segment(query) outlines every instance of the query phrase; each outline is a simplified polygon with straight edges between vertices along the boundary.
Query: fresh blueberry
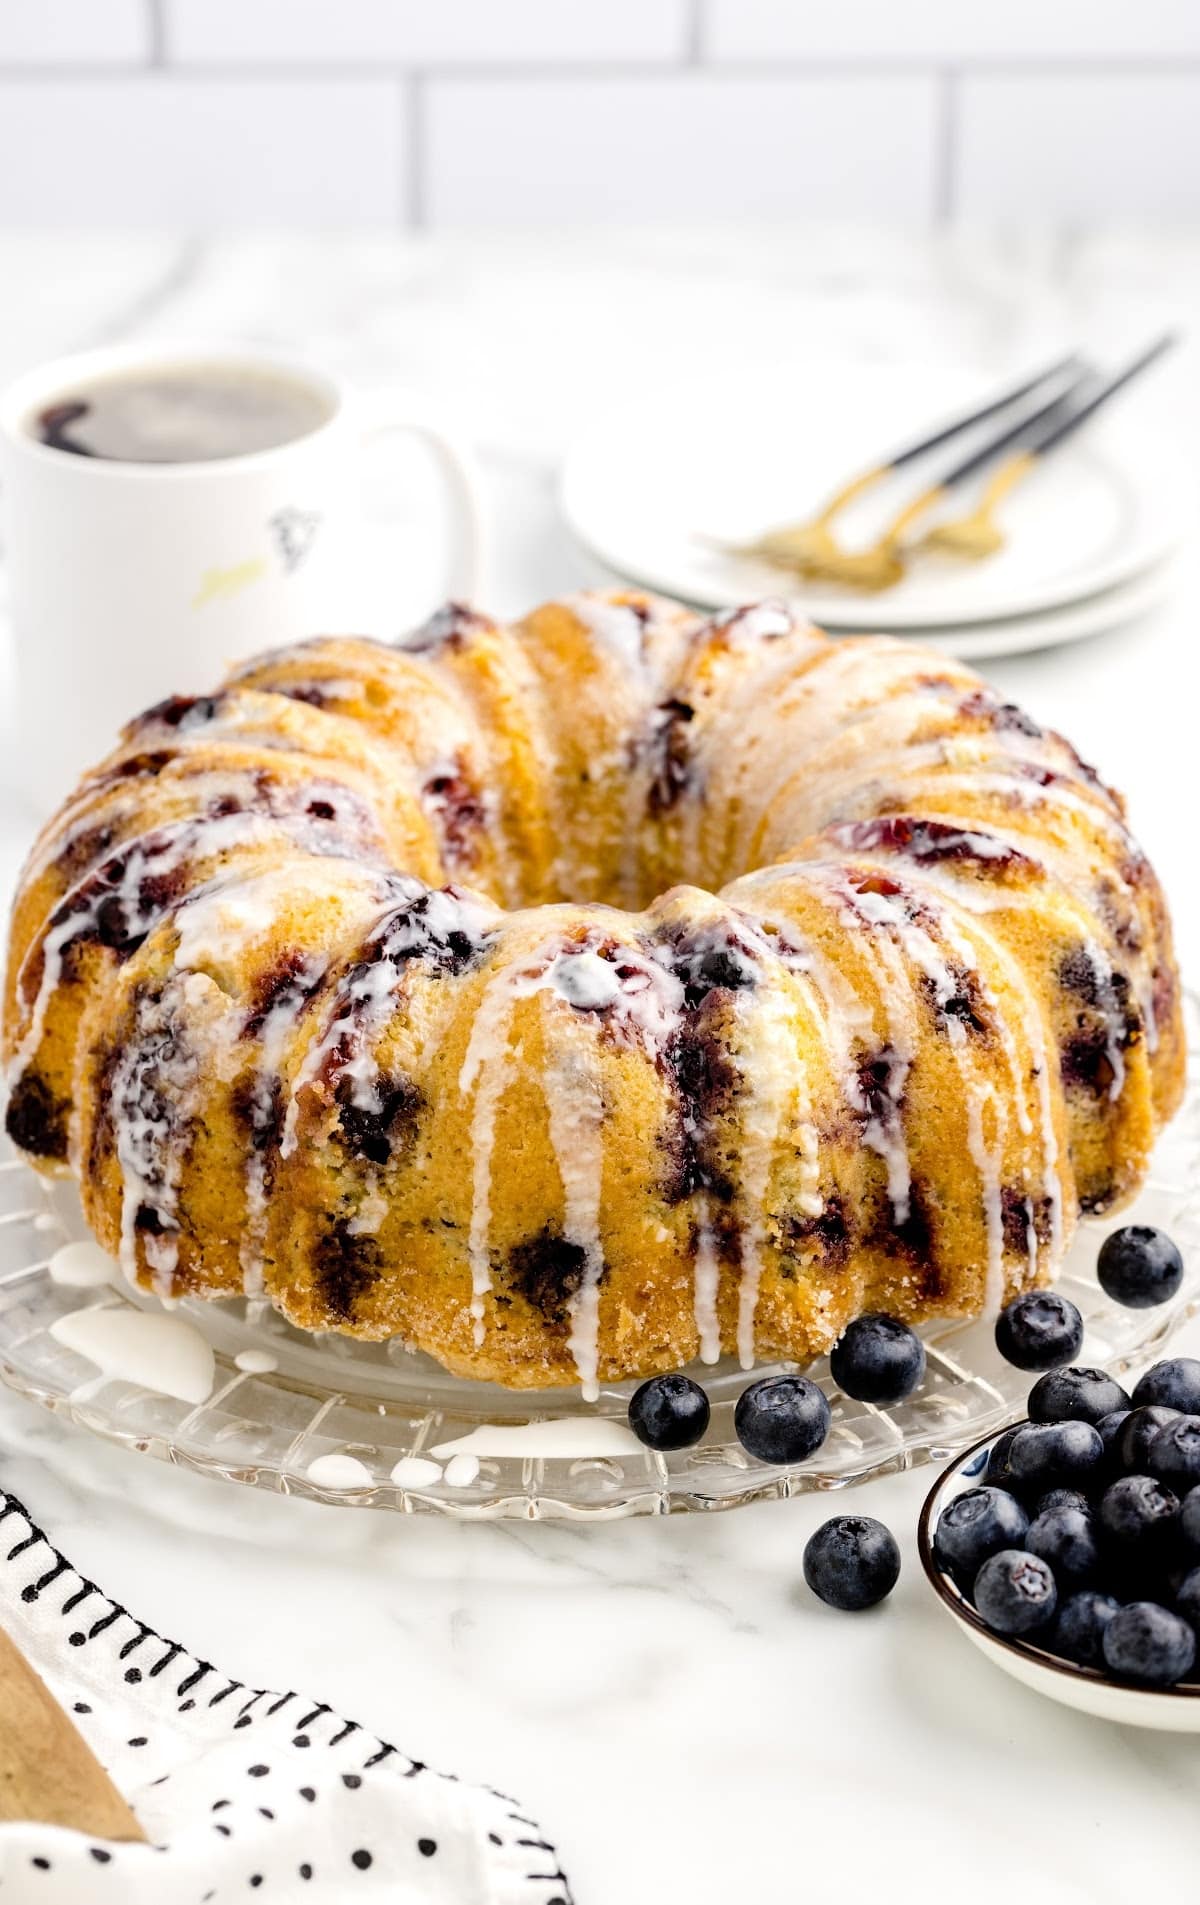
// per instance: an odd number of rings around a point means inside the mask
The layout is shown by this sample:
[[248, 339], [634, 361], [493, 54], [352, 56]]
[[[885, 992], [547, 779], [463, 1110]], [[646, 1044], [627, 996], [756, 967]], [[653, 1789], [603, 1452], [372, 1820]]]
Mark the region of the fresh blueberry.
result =
[[1103, 1668], [1103, 1636], [1109, 1622], [1119, 1610], [1121, 1604], [1112, 1596], [1090, 1589], [1083, 1589], [1073, 1594], [1060, 1605], [1047, 1645], [1052, 1652], [1082, 1665]]
[[1109, 1621], [1103, 1636], [1104, 1659], [1111, 1672], [1119, 1677], [1151, 1686], [1172, 1686], [1189, 1673], [1195, 1661], [1196, 1645], [1193, 1630], [1184, 1618], [1151, 1601], [1137, 1601], [1120, 1609]]
[[1116, 1440], [1115, 1452], [1120, 1471], [1127, 1474], [1152, 1472], [1149, 1461], [1150, 1449], [1160, 1430], [1169, 1423], [1177, 1419], [1177, 1412], [1157, 1405], [1145, 1405], [1134, 1408], [1127, 1417]]
[[1192, 1549], [1200, 1549], [1200, 1486], [1189, 1491], [1183, 1502], [1180, 1517], [1180, 1529], [1185, 1540]]
[[1200, 1566], [1191, 1569], [1184, 1575], [1177, 1588], [1175, 1598], [1177, 1610], [1188, 1622], [1195, 1631], [1200, 1631]]
[[1071, 1420], [1034, 1424], [1021, 1428], [1014, 1439], [1009, 1458], [1014, 1479], [1023, 1487], [1041, 1492], [1050, 1487], [1075, 1485], [1097, 1475], [1104, 1456], [1102, 1440], [1097, 1429], [1088, 1421]]
[[1180, 1503], [1175, 1493], [1155, 1478], [1147, 1475], [1129, 1475], [1116, 1480], [1102, 1495], [1098, 1512], [1101, 1529], [1119, 1548], [1149, 1557], [1160, 1555], [1179, 1521]]
[[692, 1446], [702, 1439], [710, 1421], [710, 1404], [704, 1389], [688, 1376], [673, 1373], [656, 1376], [641, 1385], [630, 1400], [628, 1413], [630, 1426], [643, 1444], [657, 1451], [672, 1451]]
[[1183, 1275], [1183, 1261], [1179, 1249], [1166, 1233], [1147, 1225], [1130, 1225], [1116, 1231], [1105, 1240], [1099, 1251], [1097, 1273], [1102, 1289], [1115, 1301], [1130, 1308], [1148, 1308], [1169, 1300], [1179, 1291]]
[[1127, 1407], [1111, 1411], [1101, 1419], [1097, 1425], [1104, 1446], [1106, 1466], [1114, 1473], [1120, 1473], [1120, 1436], [1122, 1428], [1132, 1412]]
[[1060, 1294], [1047, 1290], [1033, 1290], [1018, 1296], [1000, 1313], [995, 1326], [995, 1341], [1000, 1354], [1011, 1364], [1023, 1370], [1042, 1371], [1070, 1363], [1081, 1347], [1083, 1336], [1082, 1318], [1076, 1306]]
[[981, 1567], [974, 1585], [974, 1604], [989, 1628], [1001, 1634], [1020, 1635], [1045, 1624], [1054, 1616], [1057, 1594], [1053, 1573], [1042, 1558], [1014, 1549], [1007, 1549], [993, 1555]]
[[767, 1463], [780, 1464], [799, 1462], [812, 1455], [825, 1441], [830, 1425], [830, 1406], [819, 1386], [799, 1374], [762, 1378], [746, 1387], [736, 1405], [734, 1422], [737, 1438], [748, 1453]]
[[1049, 1490], [1040, 1496], [1035, 1505], [1035, 1515], [1040, 1516], [1050, 1512], [1065, 1509], [1077, 1509], [1083, 1512], [1090, 1512], [1091, 1506], [1086, 1494], [1079, 1490], [1062, 1487], [1057, 1487]]
[[1072, 1506], [1051, 1509], [1038, 1515], [1030, 1525], [1025, 1544], [1028, 1552], [1038, 1555], [1050, 1566], [1060, 1587], [1066, 1589], [1076, 1587], [1096, 1578], [1101, 1566], [1101, 1551], [1093, 1517], [1087, 1509]]
[[1133, 1403], [1138, 1406], [1153, 1404], [1172, 1408], [1183, 1414], [1200, 1414], [1200, 1360], [1189, 1358], [1176, 1358], [1157, 1362], [1140, 1379], [1133, 1393]]
[[1013, 1480], [1009, 1459], [1012, 1444], [1020, 1424], [1002, 1432], [990, 1449], [983, 1480], [988, 1484], [1003, 1489], [1012, 1488]]
[[[1035, 1383], [1028, 1397], [1028, 1416], [1033, 1423], [1041, 1423], [1077, 1420], [1095, 1424], [1112, 1411], [1131, 1407], [1130, 1397], [1106, 1372], [1091, 1368], [1072, 1367], [1048, 1372]], [[1160, 1400], [1148, 1397], [1143, 1400]]]
[[939, 1565], [970, 1583], [986, 1559], [1001, 1550], [1015, 1548], [1024, 1542], [1029, 1523], [1025, 1510], [1013, 1496], [996, 1487], [984, 1485], [969, 1490], [953, 1498], [942, 1511], [935, 1531], [934, 1548]]
[[884, 1406], [904, 1399], [916, 1389], [925, 1374], [926, 1356], [923, 1342], [909, 1326], [886, 1314], [867, 1314], [852, 1322], [830, 1354], [831, 1375], [841, 1391], [853, 1400]]
[[1165, 1482], [1182, 1495], [1200, 1484], [1200, 1417], [1189, 1415], [1174, 1415], [1156, 1434], [1151, 1441], [1145, 1465], [1149, 1472]]
[[803, 1569], [806, 1582], [819, 1599], [838, 1610], [857, 1611], [876, 1605], [892, 1591], [900, 1572], [900, 1552], [890, 1529], [871, 1517], [846, 1515], [829, 1519], [811, 1536], [804, 1550]]

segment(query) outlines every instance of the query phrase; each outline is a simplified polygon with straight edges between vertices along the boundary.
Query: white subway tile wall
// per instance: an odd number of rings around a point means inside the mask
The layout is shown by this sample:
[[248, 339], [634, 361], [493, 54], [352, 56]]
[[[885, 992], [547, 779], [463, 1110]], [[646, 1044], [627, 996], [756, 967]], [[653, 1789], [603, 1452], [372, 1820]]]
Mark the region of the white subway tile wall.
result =
[[404, 106], [391, 79], [279, 80], [231, 78], [208, 82], [163, 75], [98, 79], [0, 79], [0, 223], [23, 227], [184, 227], [201, 230], [232, 226], [293, 228], [394, 223], [403, 215], [407, 145], [403, 123]]
[[[428, 89], [426, 205], [433, 225], [720, 219], [826, 213], [920, 221], [929, 213], [935, 172], [934, 81], [919, 76], [729, 79], [694, 73], [683, 77], [528, 80], [499, 85], [489, 80], [433, 80]], [[846, 135], [858, 112], [869, 118], [873, 136], [862, 142]]]
[[479, 64], [498, 65], [624, 61], [656, 63], [682, 61], [691, 37], [690, 0], [320, 0], [170, 0], [165, 20], [168, 56], [179, 61], [262, 64], [385, 61], [407, 66]]
[[7, 0], [0, 7], [0, 68], [81, 64], [105, 66], [148, 63], [152, 48], [152, 16], [145, 0]]
[[1149, 211], [1165, 220], [1185, 221], [1200, 209], [1197, 161], [1200, 144], [1200, 73], [1185, 74], [985, 75], [964, 80], [959, 109], [959, 204], [966, 216], [1012, 220], [1046, 192], [1058, 217], [1067, 222], [1132, 221]]
[[906, 0], [347, 0], [0, 0], [0, 226], [278, 228], [772, 218], [876, 220], [918, 225], [958, 218], [1018, 222], [1188, 222], [1200, 217], [1200, 0]]

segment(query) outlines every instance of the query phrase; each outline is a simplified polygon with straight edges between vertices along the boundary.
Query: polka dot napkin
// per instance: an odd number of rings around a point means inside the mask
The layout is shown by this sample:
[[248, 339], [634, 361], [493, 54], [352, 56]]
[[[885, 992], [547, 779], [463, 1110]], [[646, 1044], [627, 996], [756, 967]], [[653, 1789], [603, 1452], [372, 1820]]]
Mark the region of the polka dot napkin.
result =
[[133, 1811], [151, 1843], [120, 1845], [37, 1824], [0, 1824], [0, 1895], [36, 1905], [143, 1905], [201, 1905], [255, 1896], [267, 1900], [410, 1905], [571, 1905], [569, 1888], [554, 1847], [516, 1801], [434, 1772], [309, 1697], [249, 1688], [154, 1632], [74, 1572], [12, 1497], [0, 1491], [0, 1622], [78, 1727]]

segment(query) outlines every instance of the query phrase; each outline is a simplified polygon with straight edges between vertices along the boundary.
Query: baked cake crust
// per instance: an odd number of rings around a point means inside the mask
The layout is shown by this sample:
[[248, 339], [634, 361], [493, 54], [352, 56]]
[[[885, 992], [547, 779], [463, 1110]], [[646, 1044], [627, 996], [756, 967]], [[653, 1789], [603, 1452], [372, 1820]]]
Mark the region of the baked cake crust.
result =
[[731, 1354], [811, 1361], [867, 1308], [910, 1319], [982, 1314], [1056, 1273], [1080, 1210], [1113, 1210], [1139, 1189], [1155, 1136], [1183, 1093], [1184, 1043], [1169, 920], [1157, 879], [1127, 829], [1122, 802], [1072, 750], [943, 655], [883, 637], [832, 641], [771, 602], [709, 619], [630, 589], [551, 602], [511, 628], [451, 605], [402, 647], [327, 637], [244, 664], [211, 698], [169, 700], [135, 720], [39, 837], [13, 908], [4, 1014], [9, 1133], [40, 1169], [77, 1175], [89, 1224], [132, 1276], [165, 1296], [262, 1294], [301, 1327], [406, 1341], [458, 1372], [520, 1387], [597, 1383]]

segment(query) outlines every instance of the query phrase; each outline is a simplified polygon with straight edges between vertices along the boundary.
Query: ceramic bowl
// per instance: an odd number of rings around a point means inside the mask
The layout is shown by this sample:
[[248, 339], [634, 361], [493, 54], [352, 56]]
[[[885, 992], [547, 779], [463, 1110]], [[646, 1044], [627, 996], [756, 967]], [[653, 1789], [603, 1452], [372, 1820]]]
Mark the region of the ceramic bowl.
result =
[[1180, 1733], [1200, 1733], [1200, 1681], [1162, 1690], [1151, 1690], [1112, 1681], [1095, 1670], [1066, 1661], [1025, 1640], [995, 1635], [948, 1575], [939, 1568], [933, 1552], [933, 1535], [942, 1510], [956, 1495], [979, 1484], [996, 1436], [993, 1432], [951, 1462], [930, 1491], [921, 1510], [918, 1533], [920, 1560], [937, 1599], [970, 1641], [999, 1668], [1030, 1689], [1077, 1711], [1122, 1724]]

